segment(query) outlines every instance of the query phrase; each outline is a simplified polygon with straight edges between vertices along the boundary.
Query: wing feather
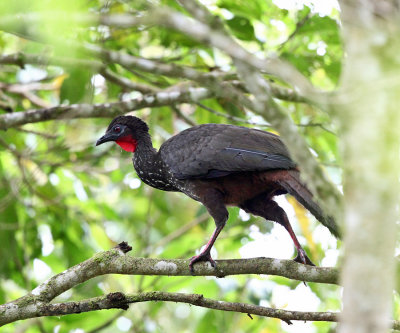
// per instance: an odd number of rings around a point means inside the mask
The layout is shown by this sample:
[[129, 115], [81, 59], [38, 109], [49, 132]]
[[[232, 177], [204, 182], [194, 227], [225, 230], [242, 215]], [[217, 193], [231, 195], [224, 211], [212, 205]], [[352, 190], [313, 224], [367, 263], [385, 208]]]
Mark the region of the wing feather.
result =
[[225, 176], [232, 173], [238, 172], [261, 171], [273, 169], [291, 169], [295, 167], [295, 163], [291, 159], [287, 149], [278, 136], [268, 132], [238, 126], [218, 124], [207, 124], [190, 128], [167, 140], [160, 148], [159, 154], [175, 176], [180, 179], [201, 178], [213, 178]]

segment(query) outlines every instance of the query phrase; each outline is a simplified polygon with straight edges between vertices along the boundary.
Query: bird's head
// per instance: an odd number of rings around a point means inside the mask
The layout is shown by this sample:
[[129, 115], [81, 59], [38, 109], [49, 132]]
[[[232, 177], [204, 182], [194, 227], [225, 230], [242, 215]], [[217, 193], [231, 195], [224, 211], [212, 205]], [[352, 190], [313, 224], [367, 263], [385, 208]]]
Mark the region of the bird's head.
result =
[[106, 142], [113, 141], [115, 142], [125, 150], [129, 152], [135, 152], [138, 142], [143, 137], [147, 137], [149, 128], [145, 122], [138, 118], [133, 116], [119, 116], [114, 118], [108, 127], [105, 134], [101, 138], [97, 140], [96, 145], [97, 146]]

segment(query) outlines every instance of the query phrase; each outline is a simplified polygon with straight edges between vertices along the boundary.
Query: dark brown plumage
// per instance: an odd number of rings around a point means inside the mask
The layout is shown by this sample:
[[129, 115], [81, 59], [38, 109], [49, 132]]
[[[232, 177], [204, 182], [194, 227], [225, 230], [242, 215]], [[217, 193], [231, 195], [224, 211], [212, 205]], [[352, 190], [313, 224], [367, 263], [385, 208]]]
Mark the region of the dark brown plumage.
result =
[[228, 218], [227, 205], [239, 206], [247, 212], [279, 223], [286, 228], [295, 244], [298, 254], [295, 260], [305, 264], [313, 265], [295, 236], [285, 212], [273, 199], [274, 196], [288, 193], [292, 195], [335, 235], [339, 236], [339, 230], [333, 219], [325, 215], [314, 200], [312, 194], [300, 180], [298, 169], [290, 157], [287, 149], [278, 136], [268, 132], [238, 126], [218, 124], [208, 124], [192, 127], [172, 137], [161, 146], [158, 152], [153, 148], [147, 124], [138, 118], [131, 116], [119, 116], [111, 122], [105, 135], [97, 141], [96, 145], [109, 141], [114, 141], [127, 151], [134, 152], [133, 159], [134, 167], [142, 181], [149, 185], [162, 190], [182, 192], [203, 204], [215, 221], [217, 227], [206, 247], [199, 255], [191, 258], [190, 267], [193, 273], [193, 264], [199, 261], [209, 261], [216, 266], [210, 255], [210, 250]]

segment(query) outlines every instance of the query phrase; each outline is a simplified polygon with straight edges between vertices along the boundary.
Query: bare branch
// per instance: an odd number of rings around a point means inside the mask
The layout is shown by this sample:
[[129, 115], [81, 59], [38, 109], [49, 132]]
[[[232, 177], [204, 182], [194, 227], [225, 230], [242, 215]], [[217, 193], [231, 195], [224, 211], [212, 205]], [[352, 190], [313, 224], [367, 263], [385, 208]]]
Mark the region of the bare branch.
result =
[[[54, 310], [54, 315], [60, 315], [57, 309], [47, 304], [57, 296], [77, 285], [95, 277], [106, 274], [156, 275], [191, 276], [188, 260], [177, 259], [173, 260], [162, 260], [146, 258], [135, 258], [125, 255], [131, 248], [125, 243], [121, 243], [118, 248], [96, 254], [95, 256], [53, 277], [41, 284], [28, 294], [12, 302], [0, 305], [0, 325], [23, 319], [41, 316]], [[290, 260], [282, 260], [266, 258], [252, 258], [254, 259], [217, 260], [217, 270], [207, 263], [198, 263], [195, 268], [195, 275], [224, 277], [228, 275], [249, 274], [259, 274], [278, 275], [303, 281], [337, 284], [338, 278], [338, 271], [334, 268], [327, 268], [302, 265]], [[114, 305], [107, 308], [115, 307], [115, 303], [107, 303], [107, 297], [97, 299], [102, 304]], [[137, 301], [132, 298], [132, 302]], [[85, 311], [81, 308], [80, 312]]]
[[177, 117], [181, 119], [188, 124], [192, 126], [194, 126], [198, 125], [197, 123], [188, 116], [183, 113], [180, 109], [180, 108], [175, 105], [172, 105], [171, 108], [173, 112], [177, 115]]
[[[273, 58], [261, 59], [251, 54], [227, 34], [223, 33], [220, 29], [215, 29], [204, 23], [192, 19], [178, 12], [173, 11], [165, 7], [157, 7], [149, 11], [148, 15], [141, 17], [125, 14], [117, 14], [98, 17], [91, 15], [77, 15], [70, 20], [82, 21], [88, 24], [95, 24], [98, 19], [101, 24], [125, 28], [146, 24], [152, 24], [163, 25], [167, 27], [181, 32], [201, 42], [218, 48], [225, 52], [233, 58], [240, 60], [262, 71], [279, 78], [293, 85], [304, 96], [312, 100], [318, 99], [322, 104], [326, 104], [326, 96], [314, 88], [306, 78], [294, 67], [288, 63], [277, 58]], [[159, 68], [163, 71], [167, 70], [171, 76], [188, 77], [193, 76], [190, 70], [197, 72], [189, 67], [178, 69], [180, 66], [159, 63], [154, 67], [155, 61], [138, 58], [134, 60], [135, 57], [127, 55], [121, 55], [121, 53], [113, 51], [105, 51], [98, 47], [93, 45], [85, 44], [84, 50], [101, 55], [103, 59], [108, 58], [108, 61], [118, 63], [125, 67], [132, 68], [133, 64], [142, 70], [149, 71], [164, 75], [169, 74], [157, 72]], [[75, 65], [78, 63], [85, 64], [92, 69], [102, 67], [101, 63], [83, 59], [75, 59], [59, 58], [66, 66]], [[4, 56], [0, 59], [0, 63], [6, 63], [12, 61], [17, 65], [22, 66], [26, 61], [24, 54], [14, 55]], [[34, 23], [40, 21], [41, 16], [40, 13], [31, 13], [27, 15], [20, 14], [25, 23], [31, 21]], [[60, 16], [62, 18], [60, 13], [56, 12], [52, 14], [53, 18]], [[28, 55], [30, 59], [41, 56]], [[185, 75], [178, 72], [183, 70]], [[165, 67], [161, 68], [163, 64]]]
[[124, 310], [122, 310], [120, 311], [112, 317], [93, 329], [87, 332], [90, 333], [95, 333], [103, 331], [106, 328], [113, 324], [115, 320], [122, 316], [124, 314]]
[[270, 58], [264, 59], [256, 57], [250, 53], [234, 40], [218, 29], [213, 29], [208, 25], [188, 17], [180, 13], [165, 7], [158, 6], [149, 11], [148, 15], [141, 17], [137, 17], [129, 15], [120, 15], [116, 16], [112, 15], [106, 16], [102, 16], [100, 20], [102, 24], [112, 26], [123, 27], [123, 28], [135, 26], [142, 24], [155, 24], [165, 26], [183, 33], [202, 43], [216, 47], [225, 52], [233, 58], [240, 60], [255, 68], [280, 78], [296, 87], [303, 95], [311, 97], [320, 94], [298, 70], [288, 63], [283, 61], [278, 58]]
[[339, 135], [332, 130], [327, 127], [328, 124], [321, 123], [317, 123], [309, 122], [310, 123], [300, 124], [296, 124], [296, 126], [301, 127], [318, 127], [327, 132], [335, 136], [337, 136]]
[[[179, 303], [184, 303], [206, 308], [223, 311], [235, 312], [247, 314], [251, 318], [250, 314], [266, 317], [280, 319], [290, 325], [294, 320], [299, 321], [320, 321], [337, 322], [341, 313], [329, 312], [306, 312], [277, 309], [251, 304], [222, 301], [206, 298], [201, 294], [190, 294], [153, 291], [126, 295], [120, 292], [115, 292], [102, 296], [88, 299], [81, 301], [40, 305], [37, 309], [36, 313], [31, 313], [31, 317], [48, 316], [57, 316], [109, 309], [120, 309], [127, 310], [132, 303], [139, 303], [151, 301], [161, 301]], [[392, 321], [392, 329], [400, 329], [400, 321]], [[120, 316], [119, 312], [116, 316]], [[112, 320], [116, 319], [113, 316]]]
[[[157, 275], [189, 276], [191, 274], [189, 269], [188, 260], [164, 260], [137, 258], [124, 255], [132, 249], [127, 243], [123, 242], [114, 249], [96, 254], [95, 256], [51, 278], [37, 287], [30, 293], [12, 302], [0, 306], [0, 326], [19, 320], [43, 316], [56, 316], [115, 308], [128, 309], [130, 304], [151, 301], [163, 301], [185, 303], [216, 310], [237, 312], [281, 319], [290, 325], [292, 320], [313, 321], [338, 321], [339, 313], [327, 312], [305, 312], [276, 309], [251, 304], [227, 302], [205, 298], [199, 294], [189, 294], [154, 291], [126, 295], [120, 292], [113, 293], [80, 301], [50, 304], [50, 301], [63, 292], [94, 277], [106, 274]], [[206, 263], [196, 264], [196, 275], [213, 276], [223, 277], [222, 276], [238, 274], [261, 274], [278, 275], [310, 282], [337, 283], [338, 271], [333, 268], [326, 268], [303, 265], [290, 260], [282, 260], [266, 258], [255, 258], [253, 259], [229, 260], [217, 260], [217, 270]], [[400, 322], [392, 320], [392, 327], [396, 329], [400, 328]]]
[[46, 108], [50, 106], [50, 103], [42, 99], [33, 93], [33, 91], [40, 90], [55, 90], [56, 86], [53, 84], [44, 84], [35, 82], [26, 84], [6, 84], [0, 82], [0, 90], [6, 91], [10, 93], [18, 94], [27, 99], [33, 104], [37, 106], [42, 108]]
[[95, 71], [100, 71], [104, 66], [100, 61], [75, 58], [61, 57], [50, 57], [46, 55], [24, 54], [26, 53], [19, 53], [9, 54], [0, 56], [0, 64], [9, 64], [16, 65], [22, 68], [27, 64], [47, 65], [62, 66], [68, 67], [75, 66], [80, 66], [84, 67], [89, 68]]
[[41, 132], [33, 130], [20, 127], [19, 127], [15, 129], [21, 132], [32, 134], [42, 137], [46, 139], [49, 139], [54, 140], [58, 138], [58, 135]]
[[[190, 222], [177, 229], [165, 237], [161, 239], [156, 243], [151, 245], [151, 249], [157, 249], [158, 247], [162, 247], [169, 243], [173, 240], [179, 237], [184, 234], [195, 226], [203, 222], [207, 221], [210, 217], [209, 213], [204, 213], [196, 218]], [[150, 249], [149, 248], [145, 250], [147, 251], [146, 252], [150, 253]]]
[[160, 91], [160, 89], [143, 84], [140, 84], [136, 82], [134, 82], [124, 77], [118, 75], [107, 69], [103, 69], [99, 72], [104, 78], [113, 83], [120, 86], [125, 90], [134, 91], [138, 91], [144, 94], [154, 93]]
[[201, 78], [218, 77], [223, 80], [231, 79], [235, 77], [233, 73], [229, 73], [220, 71], [205, 72], [201, 72], [189, 66], [179, 66], [172, 63], [168, 63], [134, 56], [126, 53], [104, 49], [96, 45], [86, 43], [84, 46], [84, 50], [92, 55], [101, 59], [107, 63], [116, 63], [127, 69], [134, 69], [155, 74], [164, 75], [169, 77], [186, 78], [197, 81]]
[[222, 113], [215, 110], [201, 103], [196, 103], [198, 106], [205, 110], [218, 116], [223, 117], [232, 121], [237, 122], [245, 123], [251, 125], [256, 126], [260, 126], [271, 127], [271, 125], [269, 124], [261, 124], [254, 122], [249, 121], [243, 118], [233, 116], [227, 113]]
[[86, 118], [101, 117], [112, 117], [129, 112], [148, 107], [157, 107], [167, 105], [182, 103], [194, 103], [200, 100], [206, 99], [213, 96], [213, 92], [204, 88], [182, 87], [179, 89], [163, 91], [138, 97], [127, 101], [101, 104], [78, 104], [57, 106], [43, 109], [31, 110], [0, 115], [0, 129], [5, 129], [15, 127], [23, 124], [40, 122], [45, 121], [59, 119]]
[[46, 84], [35, 82], [23, 84], [8, 84], [0, 82], [0, 89], [2, 89], [9, 92], [19, 94], [27, 92], [42, 90], [55, 90], [56, 86], [53, 84]]
[[286, 40], [281, 43], [278, 47], [278, 50], [281, 50], [289, 41], [295, 37], [298, 32], [304, 25], [312, 16], [311, 12], [309, 12], [300, 20], [296, 23], [296, 26], [294, 31], [288, 36]]
[[[101, 58], [105, 62], [118, 64], [130, 71], [133, 69], [176, 78], [184, 78], [195, 81], [207, 88], [209, 81], [219, 79], [219, 82], [237, 79], [237, 74], [230, 72], [215, 71], [209, 72], [201, 72], [187, 66], [180, 66], [173, 64], [169, 64], [149, 59], [137, 57], [121, 52], [106, 50], [91, 44], [86, 44], [84, 49], [93, 56]], [[139, 91], [145, 94], [160, 91], [157, 88], [142, 84], [137, 83], [123, 77], [117, 75], [104, 67], [105, 65], [96, 60], [74, 58], [56, 57], [52, 57], [44, 55], [35, 55], [20, 53], [6, 55], [0, 55], [0, 64], [18, 65], [23, 68], [26, 64], [47, 65], [51, 65], [64, 67], [77, 66], [81, 66], [96, 71], [102, 75], [109, 81], [121, 86], [125, 89]], [[294, 90], [290, 89], [271, 83], [271, 91], [275, 98], [291, 102], [312, 104], [318, 107], [323, 107], [323, 105], [317, 104], [314, 101], [302, 96]], [[246, 87], [238, 81], [231, 81], [232, 84], [246, 91]]]
[[32, 313], [32, 317], [43, 316], [58, 316], [77, 313], [117, 308], [128, 310], [129, 304], [153, 301], [162, 301], [180, 303], [184, 303], [206, 308], [224, 311], [244, 313], [280, 319], [291, 325], [291, 320], [311, 321], [329, 321], [334, 322], [338, 321], [338, 313], [330, 312], [309, 312], [293, 311], [270, 308], [251, 304], [228, 302], [206, 298], [201, 294], [195, 294], [173, 293], [157, 291], [132, 294], [125, 295], [119, 292], [111, 293], [107, 295], [88, 299], [82, 301], [62, 303], [50, 304], [39, 306], [36, 313]]

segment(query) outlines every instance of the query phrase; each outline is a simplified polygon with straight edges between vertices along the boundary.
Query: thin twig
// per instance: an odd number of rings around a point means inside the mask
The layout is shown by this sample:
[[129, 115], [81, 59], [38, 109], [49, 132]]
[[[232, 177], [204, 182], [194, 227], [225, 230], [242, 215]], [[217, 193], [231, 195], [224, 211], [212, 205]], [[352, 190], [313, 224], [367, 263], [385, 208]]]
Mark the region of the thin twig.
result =
[[36, 135], [40, 136], [46, 139], [50, 139], [53, 140], [58, 138], [59, 136], [57, 135], [41, 132], [34, 130], [26, 129], [21, 127], [17, 127], [16, 130], [22, 132]]
[[167, 236], [159, 240], [156, 244], [152, 244], [151, 246], [154, 250], [155, 249], [159, 247], [162, 247], [169, 243], [173, 240], [179, 237], [197, 225], [206, 221], [210, 218], [209, 214], [208, 213], [204, 213], [190, 222], [181, 227], [181, 228], [177, 229], [171, 233]]
[[177, 117], [181, 119], [188, 124], [192, 126], [196, 126], [197, 124], [196, 122], [182, 112], [179, 107], [175, 105], [171, 105], [171, 108], [177, 116]]
[[314, 123], [310, 122], [312, 123], [300, 124], [296, 124], [296, 126], [301, 127], [319, 127], [325, 131], [333, 135], [337, 136], [337, 134], [333, 131], [327, 128], [324, 123]]
[[120, 86], [125, 90], [134, 91], [138, 91], [144, 94], [154, 93], [158, 91], [160, 91], [160, 89], [156, 88], [146, 85], [137, 83], [130, 80], [124, 77], [120, 76], [119, 76], [108, 69], [103, 69], [99, 72], [104, 78], [111, 82]]
[[108, 327], [113, 324], [113, 322], [124, 314], [124, 311], [122, 310], [110, 318], [100, 325], [94, 328], [87, 332], [90, 333], [97, 333]]
[[287, 38], [287, 39], [280, 44], [277, 49], [278, 49], [279, 52], [292, 38], [294, 38], [297, 33], [312, 16], [311, 12], [309, 12], [299, 21], [298, 21], [294, 30]]
[[271, 125], [267, 124], [261, 124], [254, 122], [249, 121], [243, 118], [236, 117], [229, 114], [219, 112], [201, 103], [196, 103], [198, 106], [206, 110], [211, 113], [215, 114], [215, 115], [223, 117], [232, 121], [237, 122], [243, 123], [255, 126], [271, 127]]

